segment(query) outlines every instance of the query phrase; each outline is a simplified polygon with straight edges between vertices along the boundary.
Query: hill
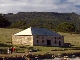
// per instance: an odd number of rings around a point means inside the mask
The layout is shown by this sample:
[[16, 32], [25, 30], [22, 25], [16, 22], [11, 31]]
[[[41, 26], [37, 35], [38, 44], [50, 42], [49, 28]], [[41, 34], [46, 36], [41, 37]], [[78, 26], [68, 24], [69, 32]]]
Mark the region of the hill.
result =
[[42, 20], [72, 20], [79, 19], [79, 15], [74, 13], [64, 13], [50, 12], [20, 12], [16, 14], [11, 13], [5, 14], [4, 14], [7, 19], [12, 21], [12, 20], [16, 21], [17, 20], [34, 20], [36, 19], [39, 20], [37, 19]]
[[[37, 25], [36, 24], [43, 25], [45, 24], [46, 25], [52, 24], [53, 25], [52, 28], [54, 25], [54, 28], [58, 26], [56, 25], [58, 25], [63, 22], [69, 22], [73, 23], [76, 27], [77, 28], [75, 29], [80, 31], [80, 15], [77, 14], [73, 12], [71, 13], [65, 13], [51, 12], [19, 12], [16, 14], [11, 13], [5, 14], [3, 14], [6, 18], [7, 19], [13, 23], [17, 22], [15, 21], [21, 21], [19, 20], [26, 21], [27, 26], [28, 25], [31, 25], [35, 23], [35, 25], [36, 27]], [[45, 28], [47, 28], [46, 26]], [[48, 24], [46, 24], [46, 23], [47, 23]], [[49, 25], [49, 27], [50, 27], [50, 26]]]

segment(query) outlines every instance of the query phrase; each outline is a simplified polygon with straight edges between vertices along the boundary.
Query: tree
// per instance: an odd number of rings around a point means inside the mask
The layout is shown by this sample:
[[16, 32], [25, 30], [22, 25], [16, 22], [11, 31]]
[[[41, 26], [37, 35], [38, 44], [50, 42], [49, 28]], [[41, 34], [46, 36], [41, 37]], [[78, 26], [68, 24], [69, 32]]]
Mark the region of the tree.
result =
[[16, 22], [11, 24], [11, 28], [19, 28], [23, 29], [27, 28], [27, 25], [25, 21], [21, 20], [20, 20]]
[[53, 30], [54, 28], [54, 24], [50, 21], [51, 22], [47, 21], [45, 23], [44, 21], [43, 27], [48, 29]]
[[74, 24], [66, 22], [62, 22], [64, 23], [59, 24], [57, 28], [56, 29], [57, 31], [62, 32], [74, 32], [75, 31], [75, 27]]
[[42, 28], [43, 27], [42, 22], [43, 21], [37, 20], [33, 20], [27, 25], [30, 27], [37, 27]]
[[10, 26], [11, 24], [12, 23], [3, 16], [2, 15], [1, 13], [0, 15], [0, 28], [4, 28]]

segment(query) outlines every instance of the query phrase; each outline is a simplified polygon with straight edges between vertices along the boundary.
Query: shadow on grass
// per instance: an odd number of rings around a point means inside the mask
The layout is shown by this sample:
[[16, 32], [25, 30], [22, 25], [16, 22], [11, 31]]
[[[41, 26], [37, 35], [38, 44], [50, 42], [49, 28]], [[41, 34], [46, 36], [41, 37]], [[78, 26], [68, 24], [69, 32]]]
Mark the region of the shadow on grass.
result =
[[11, 45], [0, 43], [0, 47], [12, 47], [12, 45]]
[[61, 48], [70, 48], [74, 50], [80, 50], [80, 47], [75, 47], [75, 45], [71, 45], [70, 43], [64, 43], [64, 46], [61, 46]]
[[[77, 47], [76, 45], [76, 48], [74, 44], [73, 46], [71, 43], [64, 43], [64, 46], [45, 46], [48, 47], [56, 47], [65, 48], [69, 48], [75, 50], [80, 50], [80, 47]], [[44, 45], [43, 47], [45, 47]]]
[[64, 43], [64, 46], [59, 46], [62, 48], [70, 48], [75, 45], [71, 45], [71, 43]]
[[64, 46], [50, 46], [52, 45], [48, 46], [42, 46], [45, 47], [57, 47], [66, 48], [70, 48], [75, 45], [71, 45], [71, 43], [64, 43]]

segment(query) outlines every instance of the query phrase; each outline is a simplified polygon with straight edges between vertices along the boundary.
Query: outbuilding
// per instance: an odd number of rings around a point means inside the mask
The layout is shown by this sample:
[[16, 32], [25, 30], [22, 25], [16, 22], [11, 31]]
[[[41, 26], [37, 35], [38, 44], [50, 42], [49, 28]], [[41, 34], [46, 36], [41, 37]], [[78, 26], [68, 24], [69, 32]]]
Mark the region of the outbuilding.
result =
[[50, 30], [43, 28], [32, 27], [28, 28], [24, 30], [13, 35], [12, 36], [12, 44], [17, 45], [23, 45], [36, 46], [63, 46], [64, 44], [64, 36], [61, 35], [57, 33]]

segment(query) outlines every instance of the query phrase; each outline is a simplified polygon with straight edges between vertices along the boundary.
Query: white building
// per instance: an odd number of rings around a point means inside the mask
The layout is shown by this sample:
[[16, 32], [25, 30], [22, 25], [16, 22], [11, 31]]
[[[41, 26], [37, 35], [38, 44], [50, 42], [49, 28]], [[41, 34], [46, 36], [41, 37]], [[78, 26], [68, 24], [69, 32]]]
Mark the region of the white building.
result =
[[64, 37], [61, 35], [57, 33], [47, 29], [43, 28], [29, 27], [31, 28], [28, 28], [20, 32], [13, 35], [12, 36], [12, 44], [17, 45], [25, 45], [36, 46], [34, 45], [40, 46], [44, 46], [42, 45], [49, 46], [63, 46], [64, 44]]

